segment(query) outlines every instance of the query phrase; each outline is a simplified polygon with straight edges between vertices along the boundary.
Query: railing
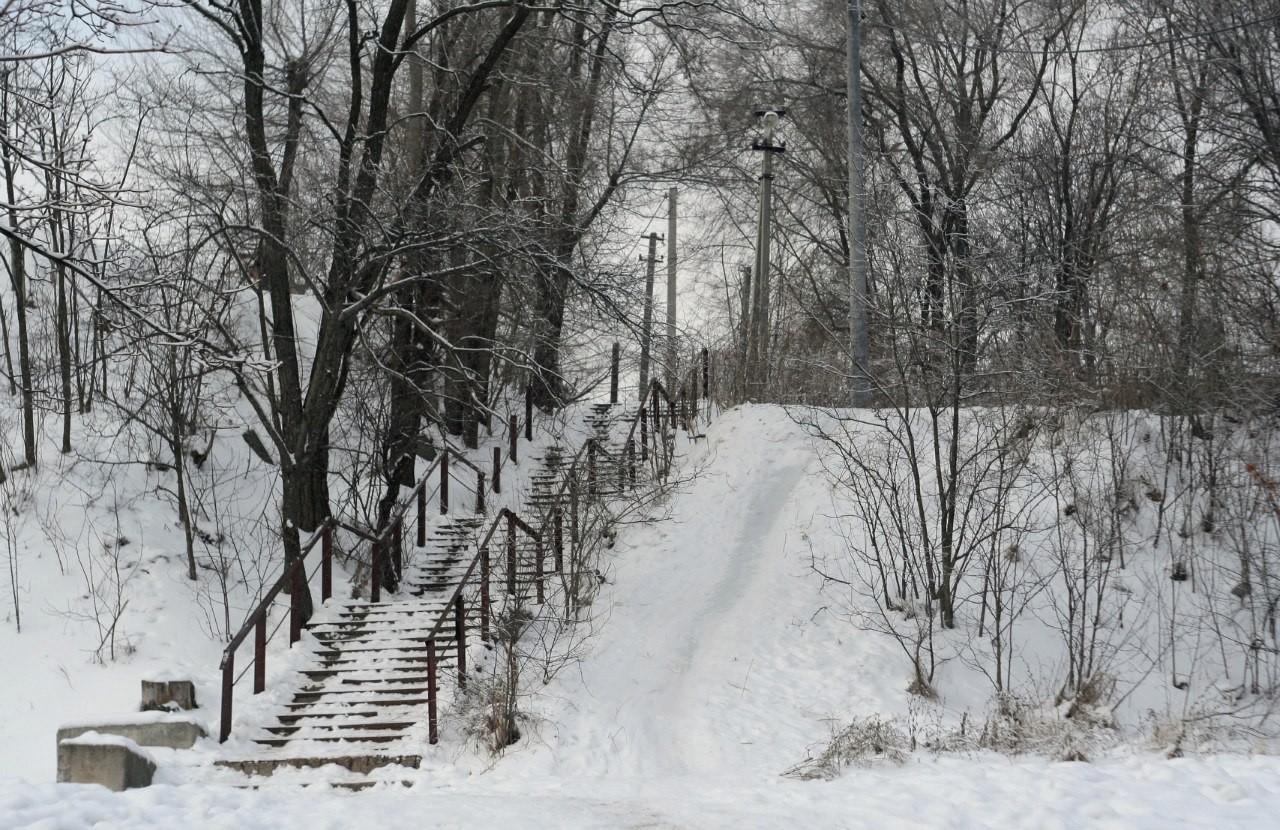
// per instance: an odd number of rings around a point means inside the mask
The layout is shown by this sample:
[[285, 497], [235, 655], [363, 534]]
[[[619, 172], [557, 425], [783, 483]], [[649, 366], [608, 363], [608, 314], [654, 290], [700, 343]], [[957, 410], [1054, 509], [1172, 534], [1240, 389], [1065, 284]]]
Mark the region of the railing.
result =
[[222, 673], [222, 689], [220, 741], [225, 742], [231, 731], [233, 687], [237, 679], [234, 675], [235, 652], [253, 631], [254, 635], [254, 695], [265, 689], [265, 665], [266, 645], [270, 635], [266, 630], [269, 609], [286, 585], [290, 586], [289, 641], [291, 645], [299, 640], [302, 623], [302, 600], [306, 556], [319, 542], [321, 546], [322, 602], [332, 595], [332, 531], [336, 523], [329, 519], [312, 536], [251, 613], [243, 627], [231, 640], [224, 651], [220, 666]]
[[[491, 578], [490, 542], [503, 522], [507, 528], [507, 593], [516, 596], [519, 564], [517, 560], [517, 531], [524, 533], [535, 545], [534, 580], [537, 602], [546, 602], [545, 538], [551, 537], [554, 573], [564, 575], [564, 502], [568, 500], [569, 548], [571, 559], [581, 542], [579, 477], [585, 465], [589, 500], [598, 496], [597, 477], [598, 458], [607, 457], [616, 461], [620, 491], [637, 485], [636, 453], [638, 445], [641, 464], [653, 459], [656, 473], [663, 478], [670, 472], [678, 414], [689, 434], [697, 417], [697, 366], [690, 374], [689, 395], [682, 389], [679, 406], [659, 380], [653, 378], [626, 435], [622, 460], [590, 437], [571, 460], [535, 527], [507, 507], [498, 511], [478, 545], [477, 550], [448, 602], [427, 635], [429, 741], [438, 742], [436, 636], [453, 616], [459, 687], [466, 685], [466, 655], [465, 590], [474, 577], [479, 582], [481, 640], [490, 640]], [[232, 729], [236, 650], [254, 634], [254, 695], [266, 689], [266, 644], [283, 622], [267, 632], [269, 612], [277, 597], [289, 586], [289, 646], [300, 640], [308, 553], [320, 546], [321, 602], [332, 597], [333, 530], [343, 528], [371, 544], [370, 601], [381, 601], [384, 557], [389, 550], [397, 577], [402, 573], [404, 556], [404, 527], [411, 508], [416, 507], [417, 547], [426, 545], [427, 503], [436, 494], [442, 516], [449, 513], [452, 467], [463, 466], [475, 474], [475, 513], [486, 513], [486, 472], [457, 451], [445, 447], [415, 484], [407, 499], [399, 501], [382, 533], [374, 535], [333, 519], [326, 520], [269, 589], [224, 650], [221, 662], [222, 684], [220, 741], [226, 742]], [[507, 459], [518, 464], [519, 420], [514, 414], [509, 420], [509, 449], [505, 460], [500, 447], [494, 446], [490, 492], [501, 493], [502, 471]], [[618, 403], [618, 344], [614, 345], [610, 382], [611, 403]], [[702, 349], [702, 396], [710, 414], [708, 354]], [[532, 394], [526, 387], [524, 432], [526, 440], [532, 440]], [[571, 592], [566, 588], [566, 614], [570, 613]], [[438, 472], [438, 484], [429, 492], [428, 487]]]
[[[491, 640], [492, 576], [491, 542], [501, 526], [506, 526], [506, 595], [517, 597], [519, 568], [516, 532], [522, 533], [534, 543], [533, 579], [537, 603], [546, 602], [546, 540], [551, 540], [553, 568], [549, 573], [565, 576], [565, 503], [568, 507], [569, 558], [572, 563], [582, 541], [580, 480], [585, 476], [588, 503], [601, 494], [599, 470], [602, 457], [615, 461], [620, 491], [637, 487], [637, 445], [643, 463], [652, 458], [659, 478], [669, 475], [675, 446], [674, 433], [681, 423], [691, 436], [698, 417], [698, 397], [703, 398], [705, 417], [710, 418], [709, 384], [710, 368], [707, 350], [702, 350], [702, 366], [691, 369], [689, 385], [677, 402], [658, 379], [653, 379], [646, 390], [645, 403], [631, 420], [624, 443], [623, 459], [592, 437], [588, 438], [563, 468], [558, 487], [551, 493], [541, 514], [531, 524], [506, 507], [498, 512], [477, 544], [476, 552], [438, 618], [427, 632], [428, 726], [430, 744], [438, 744], [438, 636], [452, 624], [459, 688], [466, 687], [466, 592], [472, 586], [478, 595], [480, 638], [484, 642]], [[617, 404], [618, 376], [618, 347], [614, 345], [610, 389], [611, 404]], [[571, 613], [572, 592], [565, 586], [565, 614]], [[700, 369], [703, 395], [697, 394]], [[526, 414], [531, 412], [530, 398], [526, 395]]]
[[[408, 497], [397, 504], [384, 530], [375, 535], [330, 518], [311, 536], [249, 615], [241, 628], [225, 646], [220, 664], [222, 679], [220, 741], [225, 742], [231, 733], [234, 703], [234, 687], [240, 678], [235, 675], [236, 652], [252, 633], [254, 637], [253, 695], [265, 691], [266, 645], [285, 620], [289, 619], [289, 646], [301, 638], [303, 608], [302, 601], [307, 583], [306, 562], [308, 555], [318, 544], [322, 551], [320, 566], [322, 603], [332, 597], [332, 562], [333, 532], [337, 527], [351, 532], [371, 545], [370, 601], [381, 601], [385, 557], [389, 551], [397, 578], [402, 574], [404, 557], [403, 540], [405, 522], [412, 505], [416, 505], [417, 547], [426, 545], [427, 507], [430, 496], [437, 495], [441, 516], [449, 512], [451, 469], [456, 464], [475, 472], [475, 513], [485, 513], [486, 472], [455, 450], [445, 447], [415, 484]], [[289, 612], [271, 632], [267, 631], [269, 611], [287, 585], [289, 589]], [[500, 448], [494, 447], [492, 492], [500, 493], [503, 460]], [[515, 461], [518, 444], [517, 418], [511, 418], [510, 458]], [[526, 425], [526, 435], [531, 435], [531, 412]], [[427, 489], [438, 473], [438, 482], [432, 491]]]
[[[466, 687], [466, 592], [473, 587], [478, 595], [481, 642], [489, 642], [491, 631], [492, 589], [493, 570], [490, 545], [499, 529], [506, 526], [506, 594], [513, 599], [517, 596], [519, 568], [516, 532], [521, 532], [534, 543], [533, 581], [537, 603], [546, 602], [546, 540], [551, 539], [553, 567], [550, 573], [565, 576], [565, 509], [567, 501], [570, 561], [581, 543], [579, 482], [584, 471], [588, 501], [600, 496], [600, 458], [614, 460], [620, 490], [636, 488], [637, 480], [635, 436], [639, 429], [642, 460], [663, 458], [656, 472], [664, 477], [669, 473], [675, 433], [681, 415], [687, 430], [697, 418], [697, 394], [685, 394], [679, 405], [656, 378], [648, 386], [645, 403], [631, 421], [624, 444], [623, 459], [592, 437], [587, 439], [562, 471], [559, 485], [549, 498], [535, 525], [523, 520], [515, 511], [505, 508], [498, 512], [477, 544], [476, 552], [445, 606], [426, 634], [429, 743], [436, 744], [439, 739], [438, 702], [438, 670], [440, 653], [436, 638], [452, 624], [459, 688]], [[572, 592], [565, 586], [565, 614], [571, 614]], [[616, 368], [610, 394], [616, 389]], [[696, 374], [690, 387], [696, 391]], [[703, 398], [708, 393], [704, 383]], [[653, 428], [649, 429], [651, 411]]]

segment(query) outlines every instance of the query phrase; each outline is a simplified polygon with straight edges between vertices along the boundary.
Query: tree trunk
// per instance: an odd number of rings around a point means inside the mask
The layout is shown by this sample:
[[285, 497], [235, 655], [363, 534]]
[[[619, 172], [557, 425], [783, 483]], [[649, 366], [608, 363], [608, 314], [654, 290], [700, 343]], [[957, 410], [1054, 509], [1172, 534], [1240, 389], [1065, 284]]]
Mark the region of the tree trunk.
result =
[[[34, 419], [34, 393], [27, 314], [28, 308], [25, 252], [16, 238], [9, 237], [10, 253], [9, 273], [15, 299], [18, 340], [19, 368], [21, 380], [23, 420], [24, 454], [25, 465], [33, 469], [37, 463], [37, 452]], [[6, 142], [0, 156], [6, 183], [6, 196], [9, 204], [8, 215], [9, 227], [16, 230], [19, 226], [14, 178], [14, 165], [11, 153]], [[1, 76], [5, 82], [4, 94], [5, 120], [0, 126], [8, 136], [8, 73]]]

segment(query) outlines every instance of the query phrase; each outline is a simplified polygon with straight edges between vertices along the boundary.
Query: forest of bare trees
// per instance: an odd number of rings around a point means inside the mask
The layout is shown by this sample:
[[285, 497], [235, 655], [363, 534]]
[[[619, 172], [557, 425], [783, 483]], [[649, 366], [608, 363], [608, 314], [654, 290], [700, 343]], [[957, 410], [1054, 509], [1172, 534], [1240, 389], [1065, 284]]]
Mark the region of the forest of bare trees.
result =
[[[381, 530], [419, 454], [476, 441], [527, 387], [545, 412], [575, 399], [598, 370], [603, 338], [635, 346], [643, 303], [634, 252], [652, 206], [672, 183], [687, 193], [694, 255], [682, 260], [699, 329], [682, 346], [713, 347], [718, 398], [828, 407], [848, 404], [850, 342], [845, 2], [615, 2], [178, 0], [166, 4], [0, 0], [0, 148], [4, 285], [0, 292], [3, 392], [17, 416], [0, 447], [0, 483], [72, 452], [93, 413], [108, 411], [176, 475], [172, 493], [193, 581], [220, 522], [189, 477], [218, 442], [248, 442], [278, 477], [279, 509], [266, 518], [290, 556], [327, 515], [351, 512]], [[863, 4], [862, 63], [872, 405], [841, 425], [802, 414], [835, 448], [832, 468], [853, 497], [851, 516], [887, 546], [848, 554], [873, 568], [884, 626], [913, 649], [917, 690], [931, 685], [935, 633], [967, 626], [995, 640], [987, 669], [998, 692], [1009, 687], [1009, 626], [1042, 582], [1019, 582], [1008, 548], [1038, 534], [1060, 564], [1071, 671], [1061, 685], [1067, 698], [1095, 689], [1106, 669], [1096, 649], [1106, 593], [1130, 546], [1157, 548], [1175, 573], [1211, 547], [1219, 586], [1250, 610], [1247, 625], [1214, 606], [1197, 618], [1275, 676], [1279, 554], [1275, 425], [1280, 287], [1280, 14], [1264, 0], [872, 0]], [[760, 108], [781, 108], [772, 237], [760, 366], [747, 366], [747, 325], [759, 155], [748, 152]], [[1106, 470], [1083, 480], [1063, 423], [1086, 431]], [[1029, 518], [1044, 498], [1076, 510], [1044, 527]], [[1156, 524], [1134, 531], [1125, 512], [1134, 503], [1158, 505]], [[1141, 428], [1114, 415], [1139, 410], [1158, 422]]]

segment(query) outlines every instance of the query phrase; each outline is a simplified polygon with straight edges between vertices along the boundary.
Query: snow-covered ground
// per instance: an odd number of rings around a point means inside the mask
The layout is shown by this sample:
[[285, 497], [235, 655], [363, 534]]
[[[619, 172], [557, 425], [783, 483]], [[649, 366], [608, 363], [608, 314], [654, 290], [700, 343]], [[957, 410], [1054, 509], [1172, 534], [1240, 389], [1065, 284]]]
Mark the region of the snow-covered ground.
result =
[[514, 778], [503, 772], [467, 777], [445, 771], [425, 774], [420, 785], [351, 793], [319, 787], [268, 787], [254, 792], [222, 787], [155, 787], [115, 795], [93, 786], [44, 784], [0, 789], [0, 821], [5, 827], [47, 830], [131, 830], [190, 827], [212, 830], [255, 830], [298, 826], [309, 830], [459, 828], [600, 828], [837, 828], [891, 830], [1011, 828], [1213, 830], [1273, 827], [1280, 802], [1280, 764], [1274, 759], [1219, 758], [1204, 760], [1137, 759], [1089, 764], [998, 760], [928, 760], [898, 768], [857, 771], [833, 782], [803, 782], [745, 775], [581, 778]]
[[[665, 520], [624, 528], [607, 564], [601, 616], [589, 655], [562, 671], [528, 706], [536, 717], [523, 739], [495, 764], [456, 738], [425, 750], [422, 770], [387, 772], [388, 783], [357, 794], [326, 787], [331, 771], [281, 774], [254, 791], [198, 781], [191, 768], [161, 771], [161, 784], [145, 790], [112, 795], [97, 787], [52, 784], [53, 729], [36, 733], [9, 726], [0, 747], [0, 828], [305, 827], [822, 828], [1270, 828], [1280, 812], [1280, 758], [1262, 754], [1172, 758], [1134, 748], [1083, 764], [981, 752], [915, 753], [906, 764], [851, 768], [834, 781], [804, 781], [782, 776], [853, 718], [880, 714], [926, 736], [932, 727], [982, 703], [982, 695], [964, 683], [941, 686], [942, 701], [928, 705], [904, 693], [910, 665], [895, 641], [855, 628], [830, 610], [810, 563], [813, 553], [841, 544], [832, 529], [832, 493], [801, 430], [777, 408], [746, 407], [725, 414], [685, 456], [681, 484]], [[136, 688], [136, 667], [115, 665], [87, 672], [69, 643], [50, 643], [47, 656], [30, 651], [4, 686], [65, 666], [77, 683]], [[46, 723], [64, 702], [27, 696], [36, 721]], [[171, 633], [177, 651], [184, 635]]]

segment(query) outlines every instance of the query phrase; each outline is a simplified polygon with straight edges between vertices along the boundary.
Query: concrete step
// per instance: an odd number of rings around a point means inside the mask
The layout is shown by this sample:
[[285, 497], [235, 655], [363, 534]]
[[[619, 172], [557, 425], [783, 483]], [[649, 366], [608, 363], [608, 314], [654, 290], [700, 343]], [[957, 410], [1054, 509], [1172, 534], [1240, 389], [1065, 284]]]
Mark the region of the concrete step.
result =
[[375, 748], [367, 752], [335, 754], [317, 754], [304, 752], [277, 752], [244, 759], [221, 759], [215, 762], [217, 766], [232, 769], [251, 776], [268, 776], [281, 767], [299, 768], [320, 767], [329, 764], [336, 764], [354, 773], [363, 775], [388, 766], [399, 766], [417, 770], [421, 764], [421, 756], [410, 753], [394, 753], [380, 752]]
[[358, 749], [362, 743], [372, 745], [389, 743], [406, 738], [403, 730], [381, 732], [372, 731], [364, 733], [344, 731], [340, 733], [324, 735], [315, 735], [307, 734], [284, 737], [251, 739], [253, 743], [264, 746], [278, 747], [305, 742], [331, 743], [344, 742], [349, 744], [352, 749]]

